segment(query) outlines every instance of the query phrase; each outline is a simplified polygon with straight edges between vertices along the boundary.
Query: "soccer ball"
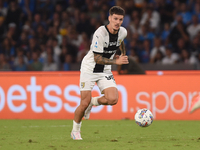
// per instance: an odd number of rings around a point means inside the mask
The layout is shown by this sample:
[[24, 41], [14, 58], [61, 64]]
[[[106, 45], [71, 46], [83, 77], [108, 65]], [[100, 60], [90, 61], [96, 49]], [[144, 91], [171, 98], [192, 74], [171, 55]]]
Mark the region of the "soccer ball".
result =
[[147, 127], [151, 125], [153, 121], [153, 115], [150, 110], [149, 110], [145, 108], [141, 109], [140, 109], [136, 112], [135, 117], [135, 121], [139, 126], [143, 127]]

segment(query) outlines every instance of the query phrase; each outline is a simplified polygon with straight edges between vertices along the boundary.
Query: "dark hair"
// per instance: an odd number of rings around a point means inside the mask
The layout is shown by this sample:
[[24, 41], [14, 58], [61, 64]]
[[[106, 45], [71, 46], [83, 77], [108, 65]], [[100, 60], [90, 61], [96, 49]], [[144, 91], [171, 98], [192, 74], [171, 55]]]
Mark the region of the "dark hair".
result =
[[115, 14], [120, 15], [121, 15], [125, 16], [125, 12], [124, 9], [119, 6], [114, 6], [110, 8], [109, 13], [111, 15]]

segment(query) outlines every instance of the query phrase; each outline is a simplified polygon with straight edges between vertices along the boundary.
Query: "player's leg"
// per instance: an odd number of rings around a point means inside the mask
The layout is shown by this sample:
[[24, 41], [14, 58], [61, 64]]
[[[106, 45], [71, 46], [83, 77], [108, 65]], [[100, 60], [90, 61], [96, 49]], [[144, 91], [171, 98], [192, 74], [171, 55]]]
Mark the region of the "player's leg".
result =
[[97, 101], [99, 105], [113, 105], [117, 104], [118, 100], [118, 92], [117, 88], [113, 87], [108, 87], [110, 88], [107, 88], [103, 90], [104, 96], [97, 98]]
[[97, 84], [101, 92], [104, 93], [104, 96], [98, 97], [93, 97], [91, 101], [95, 106], [102, 105], [115, 105], [118, 101], [118, 93], [117, 86], [116, 84], [113, 76], [112, 73], [106, 74], [107, 73], [103, 74], [101, 78], [98, 80]]
[[74, 121], [78, 123], [80, 123], [84, 115], [85, 110], [86, 110], [89, 105], [91, 101], [91, 91], [81, 91], [81, 102], [79, 106], [77, 108], [75, 112]]
[[85, 112], [84, 117], [85, 119], [89, 119], [91, 110], [93, 105], [95, 106], [104, 105], [113, 105], [117, 104], [118, 100], [118, 92], [117, 88], [113, 87], [108, 87], [110, 88], [105, 88], [107, 89], [103, 90], [104, 94], [104, 96], [93, 97], [91, 98], [91, 102], [87, 108]]
[[114, 79], [112, 73], [106, 74], [105, 72], [104, 74], [100, 74], [98, 75], [98, 79], [97, 84], [102, 94], [103, 92], [104, 94], [104, 96], [94, 97], [92, 97], [91, 102], [85, 112], [84, 118], [87, 119], [89, 119], [91, 109], [93, 105], [97, 106], [102, 105], [115, 105], [117, 103], [118, 99], [118, 92], [116, 84]]
[[73, 124], [73, 128], [71, 133], [71, 137], [75, 140], [82, 140], [80, 132], [81, 126], [81, 121], [84, 115], [85, 111], [90, 103], [91, 99], [91, 91], [81, 91], [81, 102], [80, 104], [75, 111], [74, 116]]

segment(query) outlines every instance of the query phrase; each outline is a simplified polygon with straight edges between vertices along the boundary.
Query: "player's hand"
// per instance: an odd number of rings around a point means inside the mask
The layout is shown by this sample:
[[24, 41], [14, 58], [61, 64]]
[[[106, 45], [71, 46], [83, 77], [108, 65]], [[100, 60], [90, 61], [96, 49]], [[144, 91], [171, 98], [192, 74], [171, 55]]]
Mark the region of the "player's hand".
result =
[[115, 59], [118, 59], [120, 56], [121, 55], [115, 55]]
[[121, 55], [117, 60], [116, 58], [116, 63], [117, 65], [128, 64], [129, 63], [128, 60], [128, 56], [124, 55]]

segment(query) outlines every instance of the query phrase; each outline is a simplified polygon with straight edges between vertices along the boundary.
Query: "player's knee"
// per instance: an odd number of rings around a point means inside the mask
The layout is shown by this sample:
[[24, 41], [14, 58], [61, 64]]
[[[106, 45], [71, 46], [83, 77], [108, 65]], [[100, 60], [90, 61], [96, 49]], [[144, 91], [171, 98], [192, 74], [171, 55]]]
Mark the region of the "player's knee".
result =
[[108, 101], [109, 105], [116, 105], [118, 101], [118, 97], [111, 97], [113, 98], [109, 98]]
[[80, 105], [83, 110], [85, 111], [87, 108], [89, 104], [90, 103], [84, 102], [83, 101]]
[[110, 105], [116, 105], [118, 101], [118, 99], [114, 99], [116, 100], [112, 100]]

